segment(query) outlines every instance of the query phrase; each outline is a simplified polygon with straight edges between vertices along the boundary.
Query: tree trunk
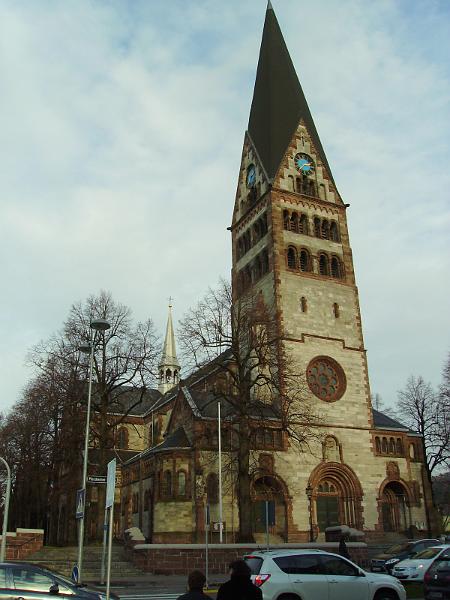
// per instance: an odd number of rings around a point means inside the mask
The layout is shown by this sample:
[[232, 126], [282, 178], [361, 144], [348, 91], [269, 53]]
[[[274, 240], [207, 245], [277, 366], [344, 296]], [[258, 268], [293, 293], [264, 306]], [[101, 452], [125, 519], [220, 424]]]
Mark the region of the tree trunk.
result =
[[252, 506], [250, 490], [250, 475], [249, 471], [250, 457], [250, 430], [247, 417], [242, 417], [239, 427], [238, 467], [238, 498], [239, 520], [239, 534], [237, 540], [238, 543], [254, 542], [252, 522]]

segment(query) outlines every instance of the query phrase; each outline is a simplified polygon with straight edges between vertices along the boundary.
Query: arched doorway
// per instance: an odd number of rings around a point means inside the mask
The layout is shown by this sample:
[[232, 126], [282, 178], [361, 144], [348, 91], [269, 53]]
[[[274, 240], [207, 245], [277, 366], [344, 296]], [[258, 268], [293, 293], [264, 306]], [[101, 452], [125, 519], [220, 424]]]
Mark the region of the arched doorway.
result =
[[311, 474], [309, 484], [313, 489], [312, 498], [313, 518], [319, 531], [324, 532], [327, 527], [345, 524], [361, 530], [363, 526], [362, 509], [362, 489], [358, 479], [352, 469], [346, 465], [335, 462], [329, 462], [320, 464]]
[[407, 491], [403, 484], [399, 481], [390, 481], [385, 486], [380, 497], [380, 503], [382, 526], [383, 530], [387, 532], [397, 532], [406, 530], [410, 524], [409, 511], [409, 500]]
[[279, 536], [284, 542], [287, 538], [286, 531], [286, 502], [282, 484], [275, 478], [271, 476], [262, 476], [255, 480], [253, 484], [252, 494], [253, 498], [253, 530], [255, 534], [261, 534], [266, 532], [266, 510], [268, 510], [269, 533], [274, 536]]

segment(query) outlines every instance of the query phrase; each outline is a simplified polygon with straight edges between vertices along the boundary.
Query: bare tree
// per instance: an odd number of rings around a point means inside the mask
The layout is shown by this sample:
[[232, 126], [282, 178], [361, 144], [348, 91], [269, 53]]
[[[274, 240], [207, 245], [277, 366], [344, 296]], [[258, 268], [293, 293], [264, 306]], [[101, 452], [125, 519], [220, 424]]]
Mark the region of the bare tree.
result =
[[404, 389], [398, 392], [397, 413], [399, 419], [412, 429], [421, 434], [425, 459], [425, 467], [430, 486], [432, 482], [432, 473], [449, 466], [450, 462], [450, 403], [444, 394], [435, 392], [430, 384], [424, 381], [421, 376], [416, 377], [410, 376]]
[[255, 297], [247, 296], [233, 302], [231, 286], [222, 279], [216, 289], [210, 289], [197, 306], [189, 310], [181, 320], [178, 335], [185, 362], [193, 368], [201, 368], [209, 363], [212, 373], [212, 390], [217, 400], [223, 399], [233, 410], [227, 421], [234, 433], [237, 468], [236, 474], [239, 515], [239, 541], [252, 541], [251, 465], [255, 434], [264, 422], [282, 430], [291, 442], [305, 448], [313, 437], [317, 437], [317, 430], [311, 426], [320, 422], [311, 407], [304, 375], [298, 373], [280, 338], [273, 310], [265, 304], [261, 293]]
[[[115, 429], [143, 400], [149, 387], [154, 383], [156, 370], [155, 366], [160, 350], [153, 323], [150, 319], [143, 323], [133, 324], [129, 308], [114, 301], [110, 293], [102, 292], [97, 296], [91, 296], [85, 302], [74, 304], [60, 334], [34, 348], [30, 356], [31, 362], [39, 368], [42, 374], [49, 376], [52, 372], [54, 380], [63, 380], [67, 385], [67, 378], [76, 373], [77, 381], [82, 383], [81, 393], [74, 400], [78, 405], [85, 406], [87, 394], [88, 360], [81, 358], [78, 350], [81, 344], [90, 341], [90, 323], [95, 319], [104, 319], [111, 325], [109, 330], [95, 333], [93, 341], [94, 345], [91, 433], [91, 444], [98, 449], [98, 469], [100, 474], [105, 474], [108, 452], [115, 446]], [[102, 504], [104, 489], [100, 488], [99, 494], [97, 523], [101, 523], [103, 509]]]

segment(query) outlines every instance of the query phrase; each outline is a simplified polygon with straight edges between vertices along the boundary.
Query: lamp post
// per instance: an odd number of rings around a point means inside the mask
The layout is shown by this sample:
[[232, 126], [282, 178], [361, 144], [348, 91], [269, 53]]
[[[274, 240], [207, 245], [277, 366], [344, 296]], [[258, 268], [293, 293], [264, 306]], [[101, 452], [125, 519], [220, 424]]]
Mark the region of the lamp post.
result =
[[306, 489], [306, 494], [308, 499], [309, 509], [309, 532], [310, 542], [314, 542], [314, 535], [312, 517], [312, 498], [313, 490], [312, 486], [309, 483]]
[[0, 562], [5, 562], [6, 550], [6, 546], [7, 528], [9, 507], [11, 484], [11, 473], [10, 468], [6, 460], [0, 457], [0, 461], [4, 464], [7, 471], [7, 479], [5, 495], [4, 507], [4, 511], [2, 533], [2, 539], [0, 553]]
[[85, 513], [88, 454], [91, 403], [92, 387], [93, 358], [94, 354], [94, 331], [105, 331], [110, 328], [110, 324], [105, 319], [96, 319], [91, 321], [90, 326], [90, 337], [89, 344], [80, 346], [79, 350], [90, 355], [89, 364], [88, 397], [86, 415], [86, 420], [84, 446], [82, 480], [81, 486], [84, 491], [84, 501], [83, 514], [79, 521], [78, 559], [77, 563], [78, 569], [78, 582], [81, 583], [82, 579], [83, 546], [84, 540], [84, 529]]

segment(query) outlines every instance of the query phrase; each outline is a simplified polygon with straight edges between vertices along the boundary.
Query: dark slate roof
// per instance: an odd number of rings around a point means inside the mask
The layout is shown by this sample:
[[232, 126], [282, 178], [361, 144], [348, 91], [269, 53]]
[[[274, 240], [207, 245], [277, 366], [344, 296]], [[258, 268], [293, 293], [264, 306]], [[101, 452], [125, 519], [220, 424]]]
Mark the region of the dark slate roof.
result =
[[[217, 418], [217, 404], [219, 400], [221, 404], [221, 414], [223, 418], [235, 416], [236, 411], [232, 404], [224, 397], [218, 395], [213, 392], [202, 392], [195, 389], [188, 389], [183, 387], [183, 391], [188, 400], [192, 400], [194, 404], [194, 408], [198, 410], [196, 416], [204, 418]], [[261, 402], [255, 402], [250, 410], [252, 416], [260, 418], [276, 418], [276, 414], [272, 407]]]
[[375, 427], [379, 429], [394, 429], [408, 431], [413, 432], [409, 428], [395, 420], [387, 415], [376, 410], [372, 408], [373, 418]]
[[274, 179], [287, 148], [301, 119], [303, 119], [322, 161], [332, 178], [331, 171], [306, 100], [280, 29], [274, 10], [269, 2], [266, 13], [253, 97], [248, 127], [248, 132], [270, 180]]
[[137, 454], [128, 460], [126, 464], [130, 464], [137, 459], [142, 459], [153, 454], [172, 449], [191, 449], [191, 444], [183, 427], [180, 427], [172, 433], [167, 436], [163, 442], [156, 446], [148, 449], [139, 454]]
[[142, 416], [148, 412], [162, 397], [161, 393], [156, 389], [146, 388], [148, 389], [127, 387], [116, 388], [108, 409], [110, 413], [127, 414], [134, 416]]

